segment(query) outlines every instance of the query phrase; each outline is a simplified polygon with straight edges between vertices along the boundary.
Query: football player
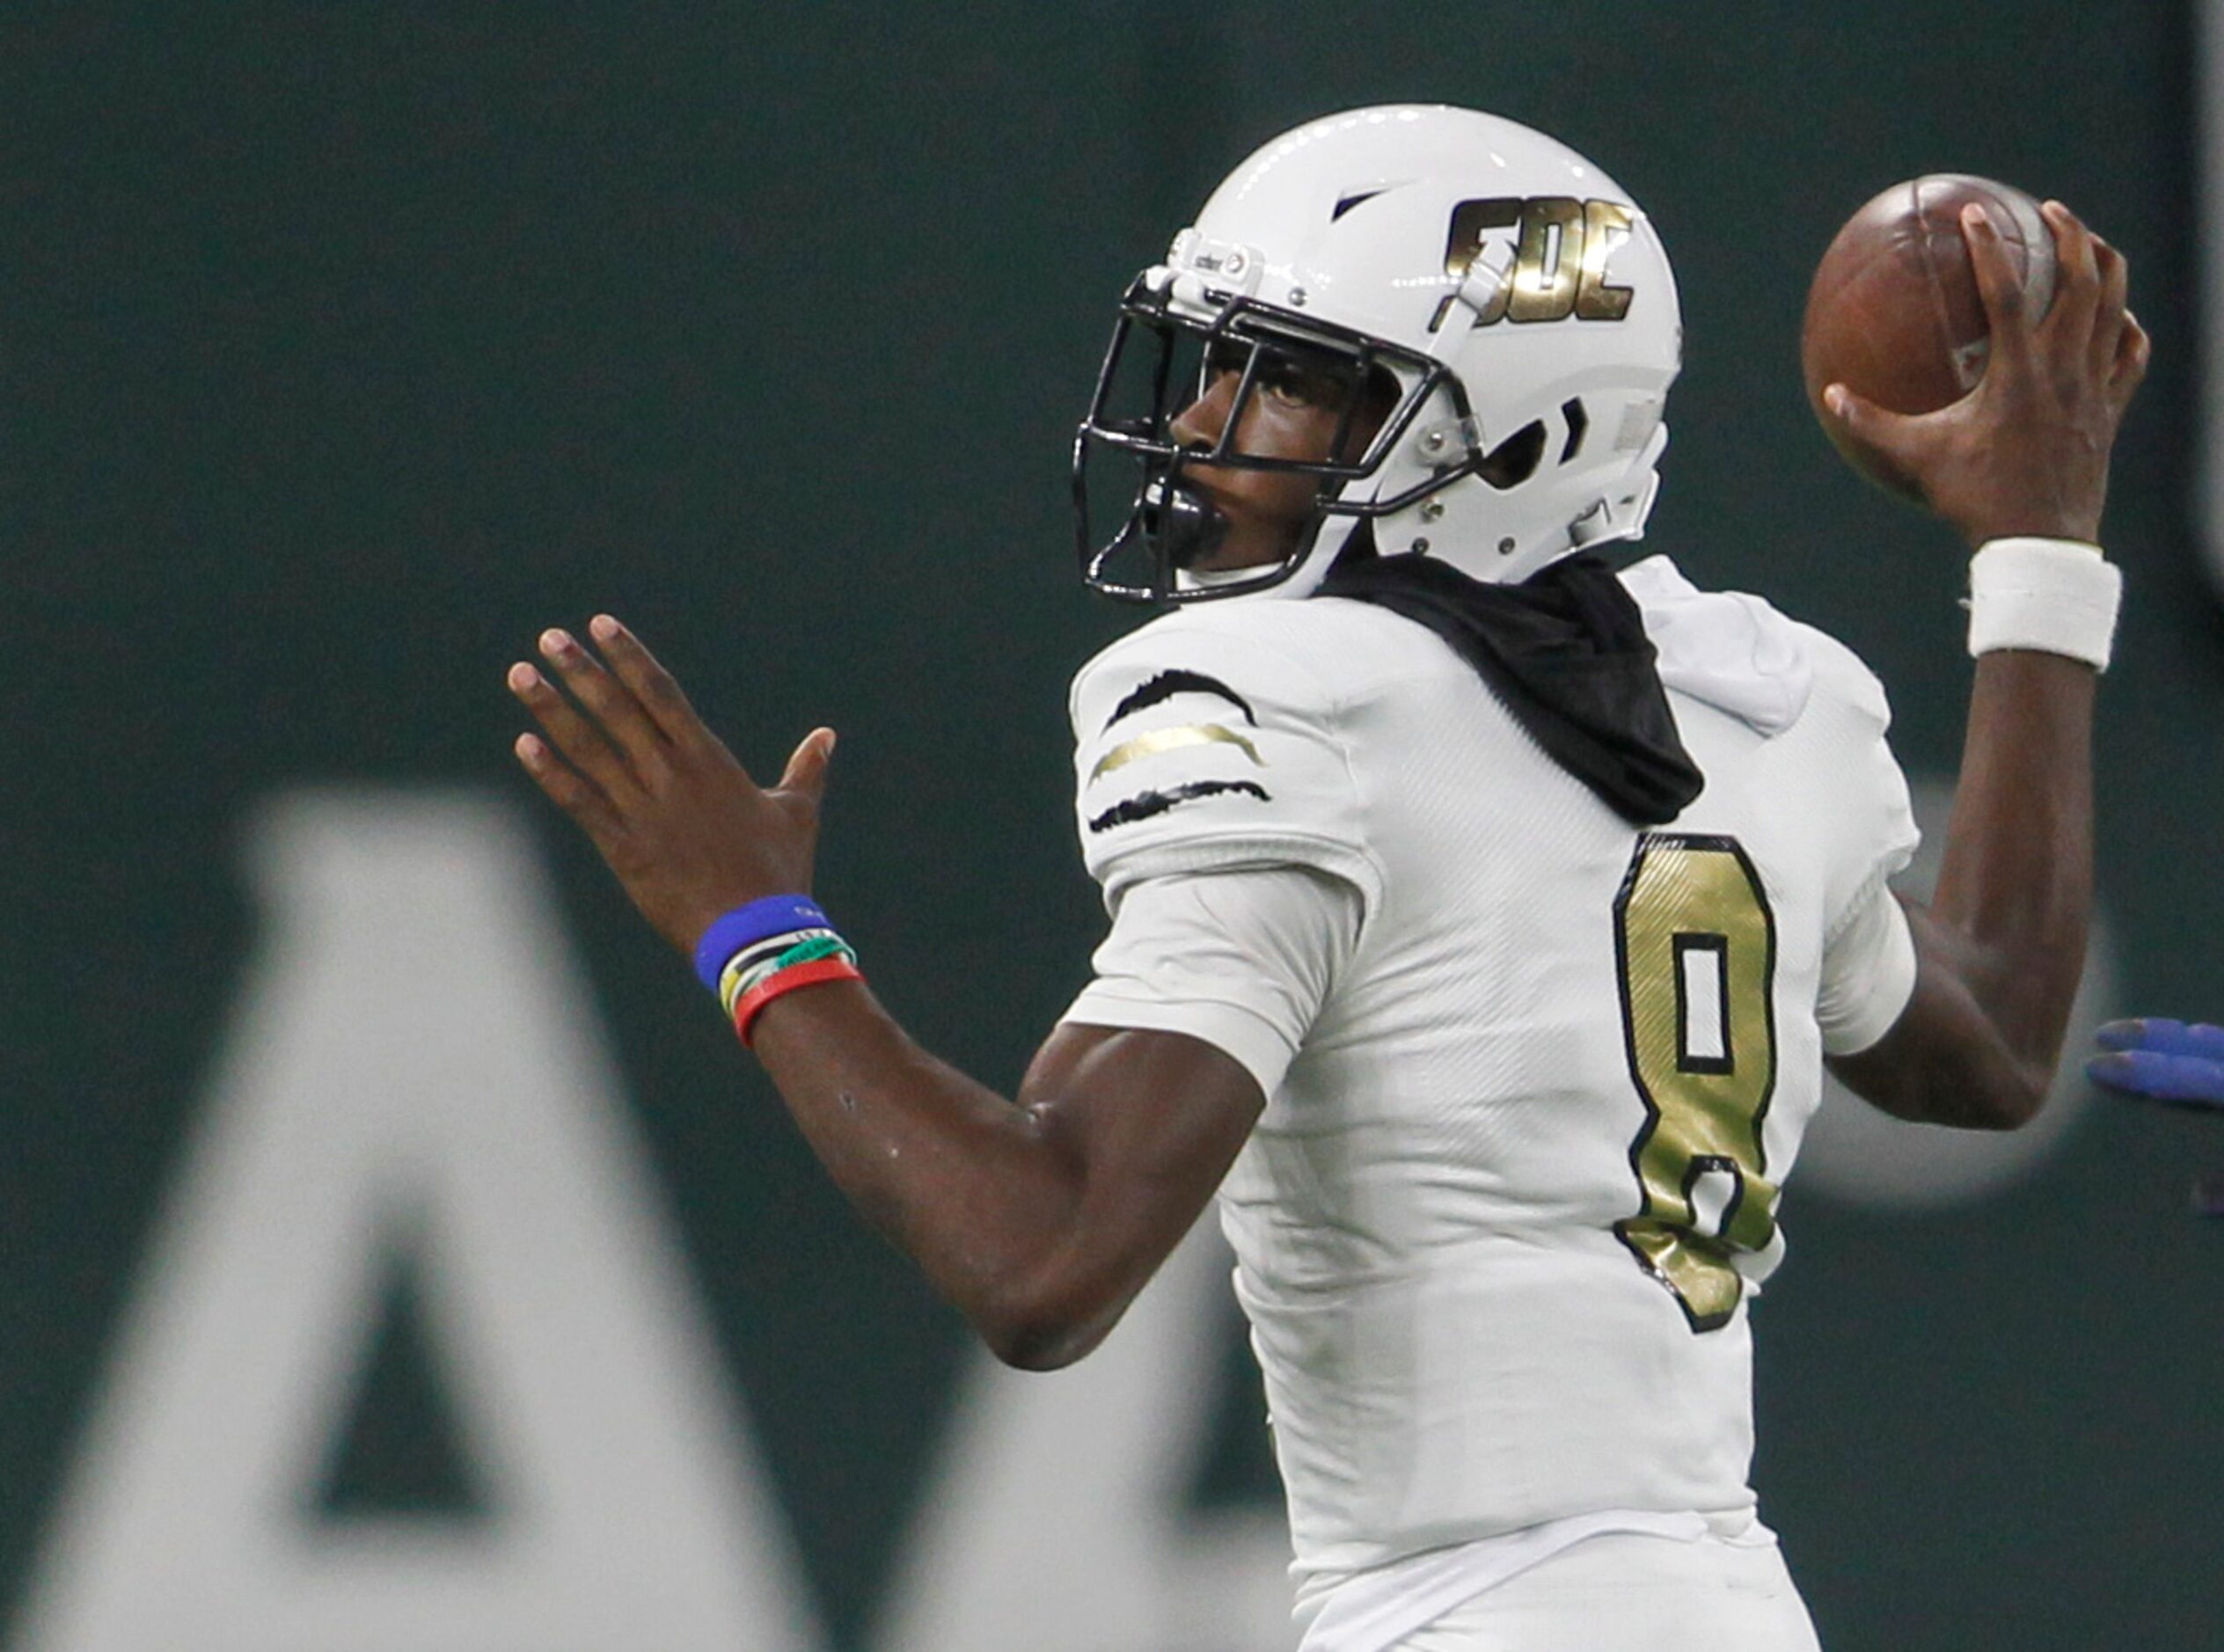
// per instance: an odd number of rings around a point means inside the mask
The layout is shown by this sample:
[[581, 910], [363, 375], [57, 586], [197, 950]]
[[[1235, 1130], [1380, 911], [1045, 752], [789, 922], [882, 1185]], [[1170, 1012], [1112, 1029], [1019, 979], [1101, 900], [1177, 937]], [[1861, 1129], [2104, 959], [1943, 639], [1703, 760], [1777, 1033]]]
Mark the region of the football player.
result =
[[2027, 1121], [2046, 1094], [2081, 963], [2089, 889], [2089, 707], [2112, 632], [2118, 576], [2096, 549], [2111, 442], [2147, 359], [2118, 254], [2052, 204], [2061, 281], [2044, 317], [2028, 312], [1995, 231], [1979, 213], [1964, 223], [1993, 330], [1991, 368], [1970, 397], [1931, 416], [1895, 417], [1833, 386], [1831, 415], [1909, 477], [1971, 547], [1975, 671], [1962, 782], [1935, 901], [1912, 907], [1885, 886], [1917, 841], [1878, 684], [1847, 648], [1751, 596], [1701, 592], [1661, 557], [1614, 574], [1597, 552], [1639, 536], [1654, 497], [1680, 340], [1675, 287], [1655, 227], [1613, 181], [1561, 143], [1507, 121], [1458, 109], [1394, 106], [1313, 121], [1246, 159], [1128, 293], [1073, 461], [1084, 577], [1100, 589], [1171, 607], [1084, 666], [1073, 685], [1078, 831], [1112, 917], [1094, 974], [1007, 1101], [916, 1046], [862, 986], [849, 944], [807, 895], [832, 734], [815, 730], [770, 789], [744, 775], [637, 639], [606, 615], [509, 677], [542, 729], [517, 742], [523, 766], [591, 836], [647, 918], [717, 987], [829, 1172], [1008, 1362], [1050, 1368], [1094, 1348], [1216, 1192], [1266, 1384], [1288, 1500], [1306, 1652], [1811, 1648], [1814, 1634], [1749, 1488], [1752, 1298], [1784, 1253], [1777, 1205], [1829, 1060], [1859, 1093], [1901, 1117], [1988, 1129]]

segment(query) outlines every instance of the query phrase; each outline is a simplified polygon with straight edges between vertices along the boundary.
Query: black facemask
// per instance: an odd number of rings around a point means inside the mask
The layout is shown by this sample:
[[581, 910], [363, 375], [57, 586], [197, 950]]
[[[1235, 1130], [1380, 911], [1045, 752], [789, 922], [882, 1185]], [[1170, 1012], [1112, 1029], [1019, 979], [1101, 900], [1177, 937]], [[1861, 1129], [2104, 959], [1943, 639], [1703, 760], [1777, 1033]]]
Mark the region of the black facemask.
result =
[[[1140, 278], [1126, 296], [1088, 412], [1076, 433], [1072, 475], [1079, 560], [1084, 579], [1094, 590], [1124, 600], [1176, 603], [1220, 599], [1273, 587], [1297, 571], [1320, 527], [1302, 537], [1287, 558], [1207, 583], [1177, 581], [1222, 545], [1229, 526], [1211, 502], [1186, 487], [1185, 464], [1313, 478], [1322, 520], [1366, 518], [1402, 509], [1466, 473], [1451, 464], [1392, 496], [1346, 486], [1375, 476], [1425, 406], [1439, 396], [1457, 419], [1468, 417], [1465, 391], [1443, 366], [1423, 353], [1360, 333], [1224, 294], [1211, 321], [1177, 312], [1164, 289]], [[1253, 398], [1291, 384], [1328, 387], [1341, 395], [1343, 420], [1321, 459], [1303, 460], [1243, 451], [1239, 439]], [[1176, 419], [1222, 376], [1236, 384], [1211, 447], [1176, 436]], [[1347, 453], [1350, 425], [1364, 414], [1375, 424], [1364, 452]]]

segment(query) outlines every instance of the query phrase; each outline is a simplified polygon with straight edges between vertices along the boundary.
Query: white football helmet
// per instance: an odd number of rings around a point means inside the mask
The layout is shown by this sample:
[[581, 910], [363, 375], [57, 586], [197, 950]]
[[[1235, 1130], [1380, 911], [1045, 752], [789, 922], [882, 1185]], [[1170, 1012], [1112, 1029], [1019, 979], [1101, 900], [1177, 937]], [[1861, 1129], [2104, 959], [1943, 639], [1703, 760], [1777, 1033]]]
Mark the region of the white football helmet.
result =
[[[1657, 490], [1665, 393], [1679, 369], [1681, 331], [1674, 281], [1654, 226], [1618, 186], [1567, 146], [1509, 120], [1452, 106], [1382, 106], [1320, 118], [1269, 142], [1236, 169], [1128, 294], [1073, 459], [1083, 575], [1094, 588], [1129, 599], [1184, 601], [1262, 593], [1300, 597], [1316, 588], [1361, 522], [1382, 554], [1426, 552], [1485, 581], [1517, 581], [1576, 548], [1640, 537]], [[1185, 574], [1225, 530], [1210, 500], [1183, 485], [1185, 466], [1300, 471], [1320, 478], [1318, 521], [1284, 562], [1232, 574]], [[1291, 369], [1344, 378], [1347, 411], [1367, 400], [1390, 410], [1362, 456], [1314, 464], [1244, 455], [1234, 444], [1247, 400], [1261, 383]], [[1218, 446], [1185, 448], [1168, 429], [1213, 372], [1243, 373]], [[1133, 467], [1113, 491], [1116, 515], [1092, 521], [1090, 476], [1114, 461]]]

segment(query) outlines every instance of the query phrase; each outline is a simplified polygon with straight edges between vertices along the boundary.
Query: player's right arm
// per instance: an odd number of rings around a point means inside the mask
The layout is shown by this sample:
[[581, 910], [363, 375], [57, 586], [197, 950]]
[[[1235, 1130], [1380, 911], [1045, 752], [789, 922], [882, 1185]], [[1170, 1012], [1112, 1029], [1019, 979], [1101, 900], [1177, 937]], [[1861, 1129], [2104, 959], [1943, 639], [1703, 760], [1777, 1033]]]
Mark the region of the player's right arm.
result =
[[[2091, 713], [2097, 671], [2065, 655], [2014, 647], [1980, 654], [1976, 666], [1960, 779], [1935, 893], [1928, 905], [1906, 903], [1918, 965], [1909, 1005], [1881, 1041], [1832, 1064], [1849, 1086], [1887, 1111], [1907, 1118], [1979, 1128], [2016, 1128], [2034, 1116], [2050, 1087], [2082, 964], [2092, 882]], [[1976, 208], [1963, 221], [1992, 331], [1991, 363], [1976, 390], [1949, 407], [1920, 417], [1891, 414], [1833, 385], [1825, 399], [1855, 441], [1879, 449], [1921, 485], [1927, 501], [1976, 548], [1998, 538], [2029, 536], [2097, 545], [2112, 440], [2149, 360], [2148, 339], [2126, 308], [2127, 263], [2058, 203], [2047, 203], [2060, 274], [2055, 300], [2043, 319], [2030, 317], [1996, 230]]]
[[977, 1083], [917, 1045], [861, 985], [794, 993], [765, 1011], [754, 1048], [816, 1156], [861, 1213], [919, 1266], [939, 1294], [959, 1309], [1001, 1360], [1029, 1370], [1066, 1365], [1096, 1347], [1203, 1210], [1257, 1119], [1264, 1100], [1250, 1072], [1217, 1048], [1176, 1032], [1067, 1025], [1055, 1028], [1033, 1061], [1013, 1101]]
[[[753, 1042], [795, 1122], [838, 1186], [1007, 1362], [1042, 1368], [1074, 1360], [1099, 1341], [1202, 1210], [1264, 1105], [1260, 1085], [1245, 1064], [1182, 1031], [1063, 1026], [1046, 1041], [1013, 1100], [973, 1080], [913, 1042], [860, 982], [837, 980], [779, 998], [756, 1018]], [[677, 685], [628, 630], [604, 616], [592, 628], [608, 664], [563, 632], [545, 633], [542, 654], [571, 698], [559, 693], [544, 670], [519, 663], [509, 683], [541, 724], [516, 747], [526, 770], [589, 837], [645, 917], [684, 954], [720, 913], [769, 895], [808, 892], [831, 736], [823, 729], [805, 739], [778, 786], [759, 787], [696, 715]]]
[[[1120, 911], [1091, 991], [1045, 1042], [1011, 1100], [940, 1061], [913, 1042], [860, 981], [830, 981], [772, 1000], [753, 1021], [754, 1046], [800, 1129], [838, 1185], [1007, 1363], [1040, 1369], [1071, 1363], [1098, 1343], [1198, 1216], [1243, 1144], [1356, 932], [1373, 868], [1357, 849], [1342, 753], [1281, 661], [1204, 638], [1171, 665], [1123, 645], [1115, 663], [1083, 674], [1079, 789], [1090, 864]], [[770, 896], [808, 893], [832, 735], [823, 729], [804, 740], [778, 786], [760, 788], [697, 716], [677, 684], [630, 632], [605, 615], [591, 629], [603, 660], [562, 631], [545, 633], [541, 653], [568, 698], [536, 666], [513, 667], [509, 684], [541, 724], [516, 749], [534, 780], [585, 830], [646, 919], [685, 954], [721, 912]]]

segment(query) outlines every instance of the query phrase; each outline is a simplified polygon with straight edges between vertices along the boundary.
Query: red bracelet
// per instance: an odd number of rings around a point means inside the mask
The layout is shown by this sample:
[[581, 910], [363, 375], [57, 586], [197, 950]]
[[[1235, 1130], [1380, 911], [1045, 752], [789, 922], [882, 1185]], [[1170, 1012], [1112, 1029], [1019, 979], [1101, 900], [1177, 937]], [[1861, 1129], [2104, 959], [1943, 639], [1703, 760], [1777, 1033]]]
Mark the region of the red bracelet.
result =
[[736, 1033], [746, 1048], [751, 1044], [750, 1027], [757, 1015], [772, 1000], [791, 990], [816, 984], [844, 980], [863, 981], [862, 974], [849, 958], [831, 955], [779, 970], [742, 996], [735, 1006], [734, 1018]]

